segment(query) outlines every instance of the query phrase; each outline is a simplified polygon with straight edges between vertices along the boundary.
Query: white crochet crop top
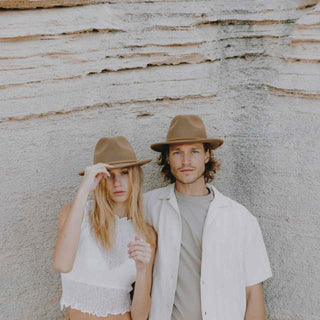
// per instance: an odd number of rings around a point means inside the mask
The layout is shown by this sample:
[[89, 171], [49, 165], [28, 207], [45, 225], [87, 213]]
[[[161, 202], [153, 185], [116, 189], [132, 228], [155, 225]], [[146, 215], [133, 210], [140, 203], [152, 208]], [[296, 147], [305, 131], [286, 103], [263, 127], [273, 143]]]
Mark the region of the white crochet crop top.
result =
[[129, 258], [127, 244], [131, 241], [133, 241], [136, 234], [131, 220], [116, 217], [116, 231], [115, 242], [112, 248], [108, 251], [103, 250], [96, 240], [90, 229], [89, 214], [93, 204], [92, 200], [87, 202], [84, 214], [79, 242], [77, 251], [72, 271], [68, 273], [61, 273], [62, 287], [62, 296], [60, 302], [61, 308], [68, 307], [101, 317], [105, 317], [109, 314], [122, 314], [130, 311], [131, 305], [130, 292], [132, 289], [132, 285], [136, 278], [136, 268], [135, 261]]

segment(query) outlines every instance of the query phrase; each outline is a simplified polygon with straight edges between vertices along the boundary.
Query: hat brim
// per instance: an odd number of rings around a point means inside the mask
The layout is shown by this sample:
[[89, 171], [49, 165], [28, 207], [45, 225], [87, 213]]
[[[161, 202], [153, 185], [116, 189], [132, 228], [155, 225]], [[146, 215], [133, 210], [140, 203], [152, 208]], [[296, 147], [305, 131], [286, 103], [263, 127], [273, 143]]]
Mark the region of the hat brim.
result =
[[176, 140], [163, 142], [151, 144], [150, 147], [153, 150], [158, 152], [162, 152], [165, 151], [167, 146], [170, 145], [175, 144], [194, 143], [209, 143], [213, 150], [219, 147], [223, 144], [224, 141], [221, 139], [182, 139], [180, 140]]
[[[152, 161], [152, 159], [147, 159], [143, 160], [134, 162], [129, 162], [115, 163], [109, 162], [111, 163], [105, 163], [111, 165], [114, 167], [112, 169], [124, 168], [128, 167], [137, 166], [141, 166], [148, 163]], [[84, 171], [82, 171], [77, 174], [81, 176], [85, 175], [84, 174]]]

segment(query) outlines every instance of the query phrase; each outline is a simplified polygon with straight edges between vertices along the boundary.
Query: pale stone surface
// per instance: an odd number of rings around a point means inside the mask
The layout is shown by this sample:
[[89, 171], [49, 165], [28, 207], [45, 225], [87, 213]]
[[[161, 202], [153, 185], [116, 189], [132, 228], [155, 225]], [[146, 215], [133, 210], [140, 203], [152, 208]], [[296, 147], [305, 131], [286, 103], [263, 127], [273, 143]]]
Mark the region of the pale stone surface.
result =
[[61, 7], [77, 6], [93, 4], [109, 2], [110, 1], [98, 0], [0, 0], [0, 8], [7, 9], [31, 9], [42, 8]]
[[[264, 283], [268, 320], [319, 320], [320, 308], [319, 186], [320, 160], [319, 152], [320, 50], [320, 4], [315, 0], [268, 1], [256, 0], [202, 0], [66, 1], [0, 1], [0, 8], [30, 8], [31, 10], [0, 10], [0, 113], [2, 182], [0, 186], [1, 202], [0, 264], [1, 268], [1, 319], [62, 319], [58, 304], [61, 292], [59, 276], [53, 270], [52, 257], [57, 231], [57, 215], [62, 205], [72, 200], [80, 181], [76, 173], [91, 162], [94, 145], [101, 136], [126, 135], [141, 158], [157, 156], [147, 147], [150, 143], [164, 140], [170, 120], [177, 114], [197, 113], [204, 119], [209, 136], [224, 138], [225, 143], [216, 153], [223, 165], [215, 183], [221, 191], [246, 205], [259, 220], [270, 257], [274, 277]], [[155, 162], [145, 167], [146, 190], [163, 185]], [[62, 6], [58, 8], [32, 10], [43, 6]]]

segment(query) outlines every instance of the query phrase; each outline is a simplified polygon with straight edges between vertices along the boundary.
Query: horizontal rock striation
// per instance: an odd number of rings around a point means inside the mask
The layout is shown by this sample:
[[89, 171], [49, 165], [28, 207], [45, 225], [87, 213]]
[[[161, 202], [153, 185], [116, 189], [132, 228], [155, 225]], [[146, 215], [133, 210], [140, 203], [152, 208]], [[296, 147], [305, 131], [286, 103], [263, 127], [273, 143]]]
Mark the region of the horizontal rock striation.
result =
[[86, 5], [102, 3], [107, 3], [111, 1], [97, 0], [0, 0], [0, 9], [38, 9], [42, 8], [63, 7], [69, 7]]

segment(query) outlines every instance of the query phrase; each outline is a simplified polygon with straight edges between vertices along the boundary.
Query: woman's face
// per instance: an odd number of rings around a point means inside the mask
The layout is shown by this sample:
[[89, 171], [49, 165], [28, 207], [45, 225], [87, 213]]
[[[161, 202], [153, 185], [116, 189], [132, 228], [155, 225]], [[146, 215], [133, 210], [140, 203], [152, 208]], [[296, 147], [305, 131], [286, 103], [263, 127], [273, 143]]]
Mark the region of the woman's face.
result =
[[130, 168], [119, 168], [121, 169], [117, 169], [109, 170], [111, 176], [107, 178], [108, 192], [109, 190], [108, 194], [112, 201], [117, 203], [121, 203], [125, 202], [129, 199], [130, 189], [130, 182], [129, 171], [133, 169]]

